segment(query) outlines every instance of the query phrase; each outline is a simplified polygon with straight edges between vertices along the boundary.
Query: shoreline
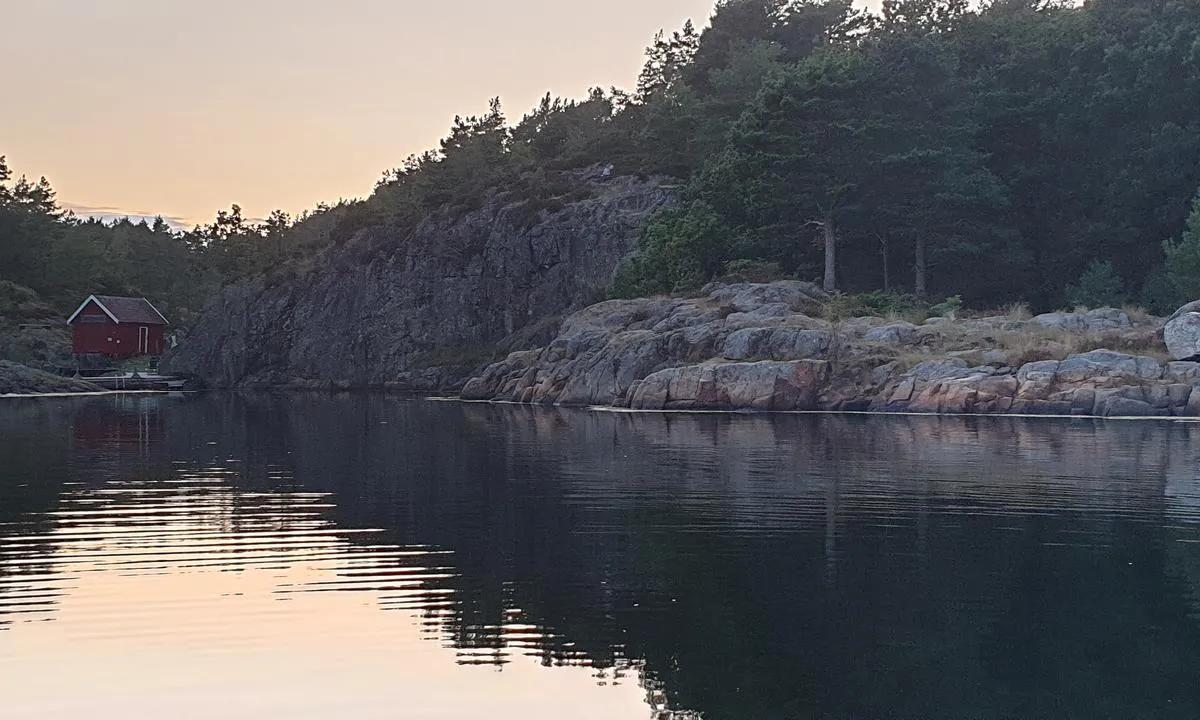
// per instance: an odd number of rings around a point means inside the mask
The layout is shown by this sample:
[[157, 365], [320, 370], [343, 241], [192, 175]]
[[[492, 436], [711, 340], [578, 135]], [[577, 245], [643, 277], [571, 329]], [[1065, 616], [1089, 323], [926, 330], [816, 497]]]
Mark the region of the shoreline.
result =
[[[504, 336], [477, 339], [490, 364], [468, 363], [439, 346], [377, 364], [342, 352], [318, 364], [265, 356], [240, 366], [222, 355], [178, 367], [168, 357], [167, 368], [209, 388], [397, 393], [402, 395], [547, 406], [670, 411], [794, 411], [1131, 418], [1200, 417], [1200, 368], [1196, 352], [1181, 352], [1181, 342], [1193, 338], [1200, 350], [1200, 323], [1190, 336], [1186, 325], [1133, 308], [1097, 308], [1033, 315], [1023, 306], [959, 316], [953, 309], [931, 316], [935, 309], [867, 316], [807, 281], [785, 280], [763, 283], [713, 283], [693, 295], [608, 300], [585, 306], [517, 341], [511, 328]], [[381, 357], [399, 348], [389, 334], [369, 338]], [[441, 364], [419, 364], [440, 356]]]
[[155, 390], [6, 394], [0, 395], [0, 400], [51, 399], [124, 395], [160, 395], [216, 393], [356, 395], [389, 396], [411, 401], [518, 407], [540, 410], [553, 410], [630, 415], [702, 415], [751, 417], [756, 416], [824, 416], [857, 417], [979, 418], [997, 418], [1100, 421], [1152, 421], [1174, 423], [1200, 423], [1200, 416], [1176, 415], [1112, 415], [1040, 413], [982, 412], [927, 412], [907, 410], [772, 409], [734, 408], [717, 409], [711, 408], [635, 408], [601, 405], [553, 405], [524, 403], [516, 401], [468, 399], [452, 396], [436, 396], [365, 388], [328, 390], [322, 389], [277, 387], [269, 388], [172, 391]]
[[534, 409], [629, 415], [701, 415], [750, 417], [757, 416], [902, 417], [927, 418], [969, 418], [978, 419], [1003, 418], [1062, 421], [1105, 421], [1138, 422], [1153, 421], [1176, 424], [1200, 423], [1200, 415], [1112, 415], [1040, 413], [982, 412], [929, 412], [879, 409], [875, 410], [802, 409], [780, 410], [747, 408], [705, 409], [653, 409], [598, 405], [554, 405], [525, 403], [509, 400], [466, 399], [461, 397], [409, 393], [369, 388], [325, 389], [275, 387], [265, 388], [195, 390], [145, 390], [44, 393], [16, 393], [0, 394], [0, 400], [40, 400], [133, 395], [161, 395], [219, 393], [241, 393], [351, 395], [389, 396], [411, 401], [518, 407]]
[[1003, 418], [1104, 421], [1160, 421], [1190, 423], [1200, 423], [1200, 416], [1170, 416], [1158, 415], [1136, 416], [1109, 416], [1074, 414], [1053, 414], [986, 412], [924, 412], [901, 410], [761, 410], [749, 408], [735, 409], [639, 409], [598, 405], [584, 406], [540, 405], [504, 400], [473, 400], [450, 397], [421, 397], [422, 401], [509, 406], [635, 415], [700, 415], [767, 416], [792, 415], [815, 416], [911, 417], [936, 418]]
[[191, 392], [204, 392], [202, 391], [155, 390], [102, 390], [97, 391], [54, 392], [42, 393], [12, 393], [0, 394], [0, 400], [11, 399], [47, 399], [69, 397], [84, 397], [118, 395], [128, 395], [151, 394], [166, 395], [174, 393]]
[[928, 415], [1166, 418], [1200, 417], [1200, 362], [1171, 360], [1181, 356], [1162, 335], [1170, 323], [1133, 309], [1103, 308], [1031, 316], [1017, 308], [1000, 315], [960, 318], [951, 315], [906, 321], [896, 317], [832, 316], [829, 303], [816, 286], [800, 281], [710, 286], [702, 297], [610, 300], [585, 308], [565, 319], [556, 337], [543, 347], [515, 352], [478, 372], [461, 389], [464, 400], [505, 400], [522, 404], [595, 407], [638, 410], [910, 413]]

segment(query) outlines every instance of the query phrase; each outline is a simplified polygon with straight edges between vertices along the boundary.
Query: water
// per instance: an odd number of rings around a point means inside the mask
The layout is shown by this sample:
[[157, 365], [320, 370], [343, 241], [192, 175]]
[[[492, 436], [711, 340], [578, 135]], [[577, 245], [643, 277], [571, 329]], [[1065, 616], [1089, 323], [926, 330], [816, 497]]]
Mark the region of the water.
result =
[[175, 718], [1196, 718], [1200, 713], [1200, 425], [1177, 423], [791, 416], [643, 415], [410, 401], [380, 396], [208, 395], [0, 401], [0, 718]]

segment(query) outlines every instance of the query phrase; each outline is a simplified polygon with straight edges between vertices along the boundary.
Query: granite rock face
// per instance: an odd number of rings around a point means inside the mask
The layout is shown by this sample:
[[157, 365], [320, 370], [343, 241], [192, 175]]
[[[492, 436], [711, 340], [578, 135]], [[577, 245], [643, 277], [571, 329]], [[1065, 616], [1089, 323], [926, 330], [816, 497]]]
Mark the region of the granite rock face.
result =
[[[741, 363], [742, 380], [724, 370], [708, 369], [724, 382], [742, 383], [749, 373], [768, 372], [760, 361], [824, 360], [832, 346], [832, 335], [829, 324], [800, 313], [800, 309], [815, 311], [826, 296], [816, 285], [797, 280], [767, 284], [713, 285], [701, 298], [614, 300], [597, 304], [567, 317], [557, 338], [542, 350], [515, 353], [503, 361], [492, 365], [467, 383], [461, 394], [465, 399], [493, 399], [539, 404], [630, 406], [636, 385], [660, 371], [717, 360]], [[709, 401], [700, 397], [686, 401], [699, 408]], [[743, 389], [732, 389], [734, 397], [743, 398]], [[671, 383], [669, 375], [655, 381]]]
[[[1104, 309], [1019, 320], [1003, 317], [927, 322], [921, 325], [866, 317], [834, 322], [812, 317], [825, 295], [815, 285], [793, 282], [758, 285], [713, 285], [699, 298], [622, 300], [597, 304], [566, 318], [558, 336], [544, 348], [515, 353], [483, 370], [465, 385], [463, 398], [563, 405], [604, 405], [644, 410], [867, 410], [883, 412], [1052, 414], [1112, 417], [1197, 415], [1200, 411], [1200, 363], [1166, 363], [1155, 357], [1101, 349], [1070, 353], [1062, 343], [1153, 343], [1158, 324], [1154, 319], [1134, 319], [1121, 310]], [[1019, 361], [1034, 341], [1063, 359]]]
[[587, 172], [574, 177], [575, 188], [588, 196], [554, 211], [528, 212], [526, 204], [495, 195], [480, 208], [455, 217], [435, 214], [407, 233], [381, 227], [360, 231], [347, 243], [315, 259], [310, 269], [279, 282], [258, 278], [226, 287], [185, 339], [164, 361], [164, 370], [198, 377], [211, 387], [291, 386], [296, 387], [394, 387], [425, 390], [459, 384], [492, 348], [507, 341], [509, 350], [549, 342], [563, 312], [583, 306], [609, 287], [621, 259], [635, 248], [638, 230], [650, 214], [673, 200], [672, 192], [656, 181]]
[[630, 394], [629, 408], [648, 410], [721, 410], [742, 409], [772, 411], [816, 410], [818, 406], [818, 398], [828, 374], [828, 362], [815, 360], [801, 360], [789, 362], [764, 361], [755, 363], [706, 363], [667, 369], [655, 373], [634, 385]]
[[961, 360], [924, 363], [888, 383], [872, 404], [875, 410], [946, 414], [959, 413], [997, 413], [1079, 415], [1106, 417], [1182, 416], [1195, 414], [1192, 400], [1193, 388], [1200, 385], [1200, 366], [1192, 363], [1163, 363], [1157, 359], [1103, 350], [1069, 356], [1064, 361], [1042, 361], [1029, 363], [1012, 372], [1003, 372], [990, 366], [970, 367]]

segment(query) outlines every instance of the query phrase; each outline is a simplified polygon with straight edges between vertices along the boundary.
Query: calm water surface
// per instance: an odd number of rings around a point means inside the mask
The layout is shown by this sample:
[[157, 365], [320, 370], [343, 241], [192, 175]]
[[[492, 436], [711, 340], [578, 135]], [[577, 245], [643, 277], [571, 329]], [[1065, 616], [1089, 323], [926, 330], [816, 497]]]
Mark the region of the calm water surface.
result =
[[1200, 718], [1200, 424], [792, 416], [640, 415], [411, 401], [379, 396], [213, 395], [0, 400], [0, 717], [9, 720], [100, 718], [606, 718]]

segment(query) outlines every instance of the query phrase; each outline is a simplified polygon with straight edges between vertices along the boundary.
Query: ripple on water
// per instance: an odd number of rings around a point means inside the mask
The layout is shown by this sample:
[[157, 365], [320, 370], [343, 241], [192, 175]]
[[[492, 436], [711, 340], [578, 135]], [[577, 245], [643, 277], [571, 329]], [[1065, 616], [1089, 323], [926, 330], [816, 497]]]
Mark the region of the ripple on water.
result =
[[[482, 699], [465, 718], [493, 713], [516, 688], [527, 688], [558, 716], [583, 713], [596, 687], [632, 689], [632, 710], [596, 716], [681, 717], [882, 716], [881, 707], [907, 718], [1087, 716], [1098, 707], [1169, 718], [1169, 707], [1200, 707], [1194, 692], [1168, 680], [1185, 675], [1200, 653], [1194, 618], [1200, 603], [1200, 486], [1191, 428], [1138, 429], [1064, 423], [620, 415], [400, 403], [382, 398], [261, 399], [210, 397], [137, 424], [135, 442], [114, 440], [105, 414], [81, 424], [82, 410], [62, 415], [72, 441], [43, 456], [66, 458], [53, 467], [28, 464], [19, 484], [3, 485], [15, 472], [0, 467], [0, 503], [25, 510], [0, 514], [0, 672], [38, 683], [33, 667], [58, 668], [110, 709], [133, 697], [183, 693], [200, 709], [206, 697], [249, 712], [277, 706], [281, 687], [303, 699], [292, 718], [405, 689], [404, 702]], [[28, 703], [26, 717], [74, 717], [49, 696]], [[1100, 657], [1122, 656], [1121, 674], [1109, 673]], [[1095, 627], [1107, 628], [1107, 647], [1092, 645]], [[0, 434], [0, 452], [24, 453]], [[140, 686], [122, 667], [155, 680]], [[50, 431], [24, 441], [52, 443]], [[158, 412], [145, 402], [129, 412]]]

